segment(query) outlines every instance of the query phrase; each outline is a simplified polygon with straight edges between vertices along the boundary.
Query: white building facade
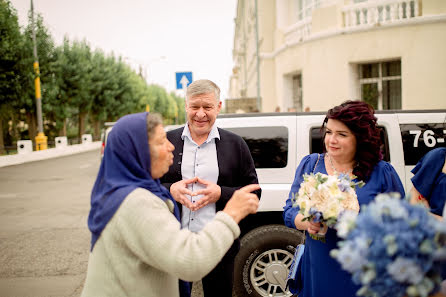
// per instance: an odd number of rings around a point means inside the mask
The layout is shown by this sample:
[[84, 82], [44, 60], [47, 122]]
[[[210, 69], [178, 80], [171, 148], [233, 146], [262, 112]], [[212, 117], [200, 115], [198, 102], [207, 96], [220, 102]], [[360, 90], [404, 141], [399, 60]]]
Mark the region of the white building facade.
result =
[[233, 55], [234, 64], [229, 93], [230, 99], [258, 98], [257, 109], [262, 112], [285, 111], [323, 111], [348, 99], [358, 99], [366, 101], [379, 110], [392, 109], [446, 109], [446, 0], [238, 0], [235, 29]]

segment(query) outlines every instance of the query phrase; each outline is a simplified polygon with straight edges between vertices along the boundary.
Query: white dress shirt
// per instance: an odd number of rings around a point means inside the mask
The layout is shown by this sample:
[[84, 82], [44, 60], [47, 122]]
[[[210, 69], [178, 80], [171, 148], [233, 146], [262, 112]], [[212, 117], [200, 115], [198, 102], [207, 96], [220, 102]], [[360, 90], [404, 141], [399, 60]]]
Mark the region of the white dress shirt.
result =
[[[215, 183], [217, 183], [219, 172], [215, 139], [221, 139], [216, 125], [213, 126], [204, 144], [198, 145], [193, 141], [187, 123], [181, 136], [184, 142], [181, 169], [183, 180], [195, 177]], [[205, 225], [215, 217], [216, 211], [216, 207], [215, 203], [210, 203], [196, 211], [192, 211], [183, 205], [182, 210], [181, 222], [182, 228], [187, 228], [191, 231], [196, 232], [200, 231]], [[188, 189], [194, 192], [205, 188], [204, 184], [196, 183], [188, 185]], [[199, 200], [204, 195], [192, 196], [187, 195], [188, 199], [193, 203]]]

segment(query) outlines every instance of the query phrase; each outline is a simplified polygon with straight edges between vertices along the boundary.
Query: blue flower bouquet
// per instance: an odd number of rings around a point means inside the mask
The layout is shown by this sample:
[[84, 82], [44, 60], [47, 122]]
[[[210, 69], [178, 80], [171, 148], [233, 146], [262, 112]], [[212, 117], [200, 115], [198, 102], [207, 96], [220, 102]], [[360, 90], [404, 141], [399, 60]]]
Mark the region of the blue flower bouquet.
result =
[[444, 260], [445, 254], [446, 222], [437, 220], [430, 216], [427, 209], [419, 205], [411, 205], [405, 200], [400, 199], [399, 194], [380, 194], [368, 205], [363, 207], [358, 215], [349, 213], [340, 217], [337, 224], [338, 236], [345, 239], [339, 242], [339, 248], [331, 251], [331, 255], [341, 264], [342, 268], [350, 272], [354, 282], [362, 287], [357, 291], [357, 296], [389, 297], [418, 296], [426, 297], [438, 290], [441, 280], [441, 265], [439, 260]]

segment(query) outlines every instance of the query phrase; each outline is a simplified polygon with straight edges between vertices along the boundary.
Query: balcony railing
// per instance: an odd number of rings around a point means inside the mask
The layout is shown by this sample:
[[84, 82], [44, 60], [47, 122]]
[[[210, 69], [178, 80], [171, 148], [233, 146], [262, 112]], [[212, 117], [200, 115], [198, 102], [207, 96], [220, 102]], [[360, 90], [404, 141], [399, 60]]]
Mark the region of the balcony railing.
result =
[[308, 17], [302, 20], [301, 20], [293, 25], [285, 32], [287, 42], [288, 41], [303, 41], [309, 37], [311, 33], [312, 17]]
[[377, 1], [370, 1], [344, 6], [343, 10], [344, 24], [347, 28], [357, 27], [372, 26], [380, 24], [390, 24], [418, 17], [419, 11], [418, 0], [381, 0]]
[[[341, 30], [351, 30], [376, 26], [379, 25], [390, 25], [407, 21], [419, 17], [419, 7], [418, 0], [367, 0], [369, 1], [342, 6], [342, 11], [344, 23]], [[312, 30], [312, 17], [310, 15], [290, 26], [285, 32], [285, 41], [288, 43], [298, 43], [314, 37]], [[327, 0], [327, 2], [316, 2], [320, 5], [324, 3], [325, 7], [329, 3], [334, 3]], [[317, 9], [319, 6], [311, 6], [311, 10]], [[341, 29], [339, 28], [332, 28], [331, 32]], [[319, 32], [319, 35], [324, 34], [324, 32]]]

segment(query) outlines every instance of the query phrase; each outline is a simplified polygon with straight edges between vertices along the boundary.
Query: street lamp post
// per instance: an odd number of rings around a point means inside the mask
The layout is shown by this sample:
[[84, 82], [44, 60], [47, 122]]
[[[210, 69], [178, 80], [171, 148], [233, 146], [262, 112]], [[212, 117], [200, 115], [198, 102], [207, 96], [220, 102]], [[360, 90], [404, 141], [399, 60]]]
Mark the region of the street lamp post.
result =
[[36, 146], [36, 150], [43, 150], [47, 149], [47, 136], [45, 136], [43, 129], [42, 113], [41, 92], [40, 77], [39, 64], [37, 55], [36, 36], [34, 18], [33, 0], [31, 0], [31, 11], [32, 31], [33, 49], [34, 61], [33, 66], [35, 73], [35, 91], [37, 114], [38, 129], [38, 133], [35, 138]]
[[[153, 64], [156, 62], [166, 61], [168, 57], [164, 56], [161, 56], [154, 58], [147, 61], [144, 65], [146, 76], [145, 78], [148, 84], [151, 80], [153, 83], [153, 79], [151, 79], [151, 75], [150, 71], [154, 69], [152, 69]], [[152, 72], [153, 75], [153, 70]]]

